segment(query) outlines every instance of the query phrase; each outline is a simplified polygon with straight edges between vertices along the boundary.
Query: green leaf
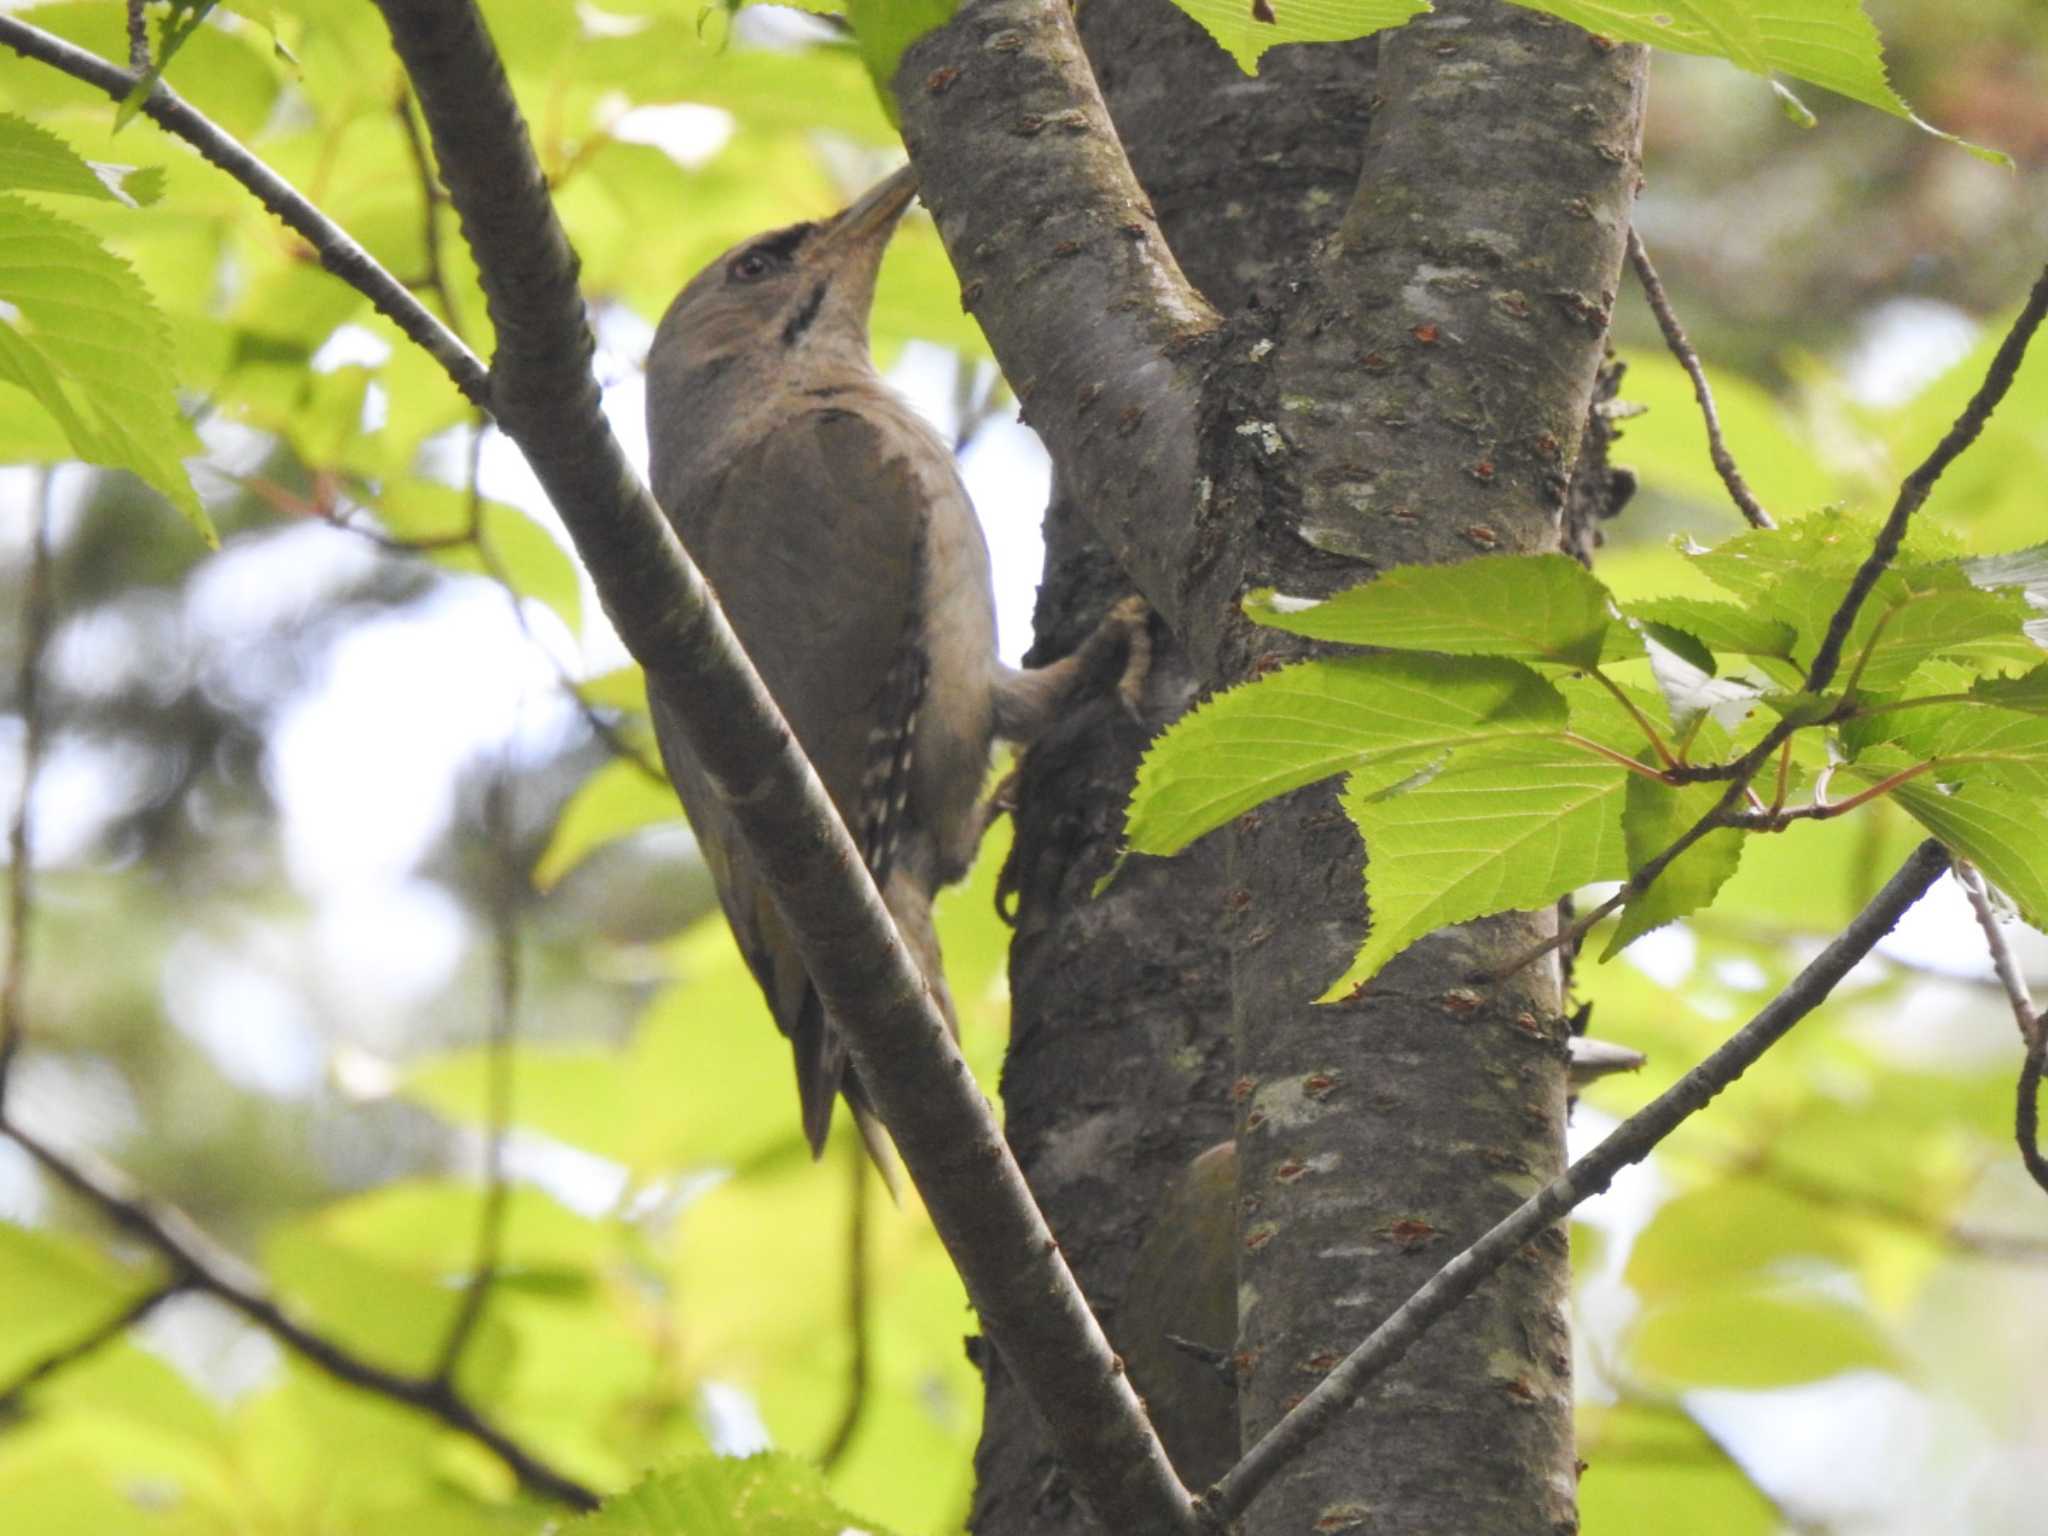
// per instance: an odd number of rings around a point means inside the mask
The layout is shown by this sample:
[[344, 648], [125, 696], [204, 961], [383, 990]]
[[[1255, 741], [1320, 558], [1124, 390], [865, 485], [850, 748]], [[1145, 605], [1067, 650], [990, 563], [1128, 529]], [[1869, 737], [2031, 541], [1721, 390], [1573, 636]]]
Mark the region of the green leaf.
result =
[[2018, 676], [1980, 678], [1973, 684], [1972, 694], [1986, 702], [2010, 709], [2048, 713], [2048, 663], [2043, 663]]
[[[678, 979], [658, 992], [625, 1050], [595, 1046], [529, 1045], [515, 1050], [513, 1123], [646, 1174], [744, 1164], [797, 1144], [800, 1134], [790, 1093], [790, 1052], [719, 914], [711, 914], [667, 947]], [[409, 1074], [406, 1092], [458, 1124], [482, 1124], [487, 1051], [470, 1049], [429, 1060]]]
[[219, 541], [180, 460], [197, 450], [197, 440], [177, 408], [171, 337], [148, 293], [131, 269], [85, 230], [17, 197], [0, 195], [0, 379], [28, 391], [59, 424], [74, 454], [88, 462], [129, 470], [166, 496], [211, 548]]
[[847, 0], [846, 13], [854, 29], [857, 47], [892, 125], [897, 121], [893, 87], [903, 53], [917, 38], [949, 22], [956, 8], [957, 0]]
[[1760, 1390], [1809, 1382], [1857, 1369], [1891, 1370], [1897, 1366], [1897, 1356], [1867, 1313], [1838, 1302], [1756, 1288], [1719, 1288], [1691, 1295], [1649, 1311], [1635, 1329], [1628, 1354], [1631, 1368], [1650, 1381], [1672, 1387], [1719, 1387]]
[[1617, 764], [1555, 740], [1528, 740], [1465, 748], [1439, 769], [1402, 778], [1410, 763], [1383, 764], [1351, 775], [1342, 802], [1365, 839], [1369, 937], [1350, 968], [1323, 996], [1329, 1002], [1352, 994], [1409, 944], [1438, 928], [1491, 913], [1540, 907], [1591, 881], [1618, 878], [1625, 872], [1622, 820], [1624, 781], [1636, 776]]
[[[1775, 529], [1749, 531], [1709, 549], [1687, 548], [1694, 566], [1718, 586], [1752, 603], [1769, 598], [1790, 574], [1814, 571], [1853, 573], [1870, 552], [1881, 527], [1876, 520], [1833, 507]], [[1924, 520], [1910, 528], [1899, 555], [1900, 565], [1926, 565], [1955, 561], [1960, 551], [1955, 541]], [[1929, 584], [1960, 585], [1957, 580]]]
[[[389, 1369], [416, 1374], [430, 1370], [462, 1303], [461, 1291], [366, 1254], [323, 1230], [322, 1217], [316, 1216], [272, 1232], [264, 1244], [265, 1267], [293, 1305], [320, 1330]], [[510, 1365], [514, 1344], [507, 1328], [487, 1311], [468, 1342], [457, 1375], [463, 1388], [488, 1395], [501, 1382]]]
[[1791, 75], [1906, 120], [1993, 163], [2010, 165], [2008, 156], [1976, 147], [1919, 119], [1891, 87], [1884, 65], [1879, 34], [1856, 0], [1514, 0], [1518, 4], [1560, 17], [1593, 33], [1683, 53], [1720, 57], [1769, 80], [1776, 73]]
[[0, 190], [59, 193], [141, 207], [161, 197], [165, 175], [159, 167], [144, 168], [88, 161], [56, 135], [20, 116], [0, 112]]
[[94, 1330], [149, 1288], [145, 1278], [126, 1273], [90, 1245], [69, 1236], [0, 1222], [0, 1315], [10, 1320], [0, 1335], [0, 1380], [9, 1380], [34, 1361]]
[[1960, 659], [1974, 656], [1994, 661], [2026, 657], [2034, 650], [2022, 636], [2030, 611], [2020, 593], [1965, 590], [1911, 591], [1879, 609], [1882, 622], [1866, 651], [1848, 653], [1847, 662], [1858, 669], [1856, 685], [1859, 690], [1886, 691], [1903, 683], [1922, 663], [1937, 656]]
[[[1732, 523], [1736, 515], [1724, 483], [1711, 463], [1705, 426], [1690, 377], [1666, 352], [1623, 349], [1627, 370], [1623, 393], [1629, 404], [1643, 409], [1625, 421], [1626, 459], [1639, 473], [1643, 486], [1681, 499]], [[1821, 506], [1837, 494], [1837, 483], [1813, 449], [1812, 433], [1772, 393], [1746, 376], [1707, 367], [1724, 436], [1762, 502], [1783, 516]]]
[[1676, 1408], [1628, 1400], [1613, 1404], [1580, 1404], [1577, 1416], [1579, 1451], [1586, 1465], [1577, 1485], [1583, 1536], [1630, 1536], [1645, 1529], [1645, 1511], [1654, 1511], [1656, 1536], [1773, 1536], [1782, 1528], [1777, 1508], [1695, 1421]]
[[[485, 1191], [480, 1185], [450, 1180], [412, 1179], [384, 1186], [328, 1205], [317, 1218], [323, 1234], [352, 1249], [436, 1284], [466, 1278], [474, 1266]], [[499, 1280], [517, 1283], [522, 1275], [594, 1271], [609, 1253], [611, 1241], [605, 1227], [562, 1206], [545, 1193], [524, 1184], [507, 1187], [498, 1244]]]
[[1668, 597], [1624, 604], [1623, 610], [1628, 618], [1691, 635], [1711, 652], [1789, 659], [1797, 636], [1791, 626], [1748, 607], [1733, 603], [1694, 598]]
[[1728, 1178], [1686, 1192], [1662, 1204], [1630, 1248], [1624, 1278], [1646, 1303], [1654, 1305], [1731, 1284], [1763, 1284], [1785, 1279], [1787, 1270], [1805, 1268], [1818, 1261], [1852, 1271], [1857, 1258], [1853, 1244], [1825, 1209], [1765, 1179]]
[[579, 682], [575, 690], [587, 703], [600, 708], [620, 712], [645, 714], [647, 707], [645, 673], [638, 665], [629, 663], [612, 671]]
[[[1882, 574], [1859, 610], [1842, 653], [1841, 685], [1853, 684], [1859, 693], [1882, 693], [1898, 688], [1922, 663], [1939, 655], [1990, 661], [2029, 660], [2035, 652], [2022, 633], [2030, 612], [2021, 593], [1980, 591], [1965, 584], [1956, 565], [1919, 565], [1898, 567]], [[1785, 573], [1767, 600], [1768, 609], [1800, 633], [1795, 655], [1802, 668], [1809, 664], [1852, 579], [1838, 570], [1798, 570]]]
[[887, 1536], [871, 1523], [846, 1513], [831, 1500], [817, 1471], [791, 1456], [772, 1453], [737, 1459], [705, 1455], [691, 1457], [606, 1502], [600, 1510], [564, 1526], [564, 1536], [800, 1536], [838, 1536], [851, 1529]]
[[376, 516], [393, 538], [418, 542], [429, 547], [429, 558], [443, 567], [502, 579], [520, 596], [536, 598], [560, 616], [572, 635], [581, 632], [581, 587], [576, 564], [550, 531], [514, 506], [486, 499], [477, 503], [477, 537], [470, 541], [459, 537], [468, 529], [472, 506], [468, 494], [457, 488], [415, 478], [393, 483], [375, 506]]
[[1993, 707], [1950, 705], [1900, 711], [1877, 718], [1890, 721], [1888, 740], [1905, 752], [1937, 764], [1936, 780], [1959, 777], [1976, 783], [1988, 778], [2017, 794], [2048, 798], [2048, 716]]
[[[1609, 960], [1642, 935], [1710, 904], [1724, 883], [1735, 873], [1748, 835], [1733, 827], [1709, 831], [1667, 867], [1648, 889], [1627, 903], [1600, 959]], [[1670, 786], [1628, 773], [1622, 820], [1631, 875], [1667, 848], [1719, 802], [1727, 789], [1723, 783]]]
[[537, 889], [548, 891], [596, 848], [647, 826], [677, 821], [682, 815], [674, 791], [667, 783], [651, 779], [635, 760], [615, 759], [587, 778], [561, 811], [547, 847], [534, 869], [533, 879]]
[[1614, 621], [1612, 600], [1605, 587], [1579, 563], [1559, 553], [1529, 556], [1491, 556], [1453, 564], [1402, 566], [1325, 600], [1298, 600], [1263, 588], [1246, 597], [1245, 612], [1261, 624], [1321, 639], [1400, 650], [1488, 656], [1585, 668], [1599, 663]]
[[[1891, 798], [1952, 850], [1967, 858], [2012, 899], [2024, 919], [2037, 928], [2048, 928], [2048, 806], [2038, 794], [2005, 786], [1993, 772], [1948, 787], [1925, 776], [1902, 783], [1890, 790]], [[1863, 755], [1844, 771], [1846, 776], [1872, 785], [1896, 770], [1911, 766], [1914, 758], [1889, 746]]]
[[1557, 732], [1565, 723], [1564, 699], [1541, 676], [1517, 663], [1485, 658], [1389, 655], [1291, 665], [1216, 696], [1185, 715], [1154, 742], [1139, 770], [1125, 830], [1134, 851], [1165, 856], [1268, 799], [1344, 771], [1391, 757], [1414, 759], [1464, 744]]
[[1342, 41], [1361, 37], [1402, 24], [1429, 9], [1427, 0], [1175, 0], [1247, 74], [1256, 73], [1259, 58], [1269, 48], [1283, 44]]

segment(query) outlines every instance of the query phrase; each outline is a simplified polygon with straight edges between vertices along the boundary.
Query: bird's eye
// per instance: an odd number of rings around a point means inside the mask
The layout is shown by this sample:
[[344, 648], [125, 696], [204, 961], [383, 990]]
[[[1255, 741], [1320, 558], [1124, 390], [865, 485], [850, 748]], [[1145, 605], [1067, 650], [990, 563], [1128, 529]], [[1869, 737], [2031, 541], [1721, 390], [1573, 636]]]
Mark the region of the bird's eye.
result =
[[769, 257], [758, 251], [748, 251], [735, 258], [728, 266], [729, 276], [740, 281], [755, 281], [767, 275], [772, 269], [774, 264]]

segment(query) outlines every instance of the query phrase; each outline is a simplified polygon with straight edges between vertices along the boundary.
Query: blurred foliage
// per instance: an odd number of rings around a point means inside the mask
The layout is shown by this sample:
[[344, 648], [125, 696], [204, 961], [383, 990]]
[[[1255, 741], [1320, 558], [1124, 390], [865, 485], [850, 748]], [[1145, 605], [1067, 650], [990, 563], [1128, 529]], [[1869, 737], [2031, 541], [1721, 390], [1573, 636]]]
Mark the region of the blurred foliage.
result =
[[[961, 1345], [974, 1320], [920, 1210], [888, 1208], [867, 1179], [863, 1337], [849, 1331], [856, 1148], [843, 1130], [820, 1165], [805, 1158], [782, 1046], [709, 906], [708, 886], [657, 785], [605, 743], [646, 752], [639, 693], [554, 528], [487, 442], [477, 490], [473, 414], [446, 379], [219, 172], [91, 90], [7, 55], [0, 100], [88, 161], [159, 174], [161, 197], [46, 204], [128, 266], [159, 309], [187, 421], [203, 446], [190, 482], [224, 548], [213, 556], [160, 496], [118, 472], [0, 470], [0, 615], [19, 612], [30, 515], [48, 502], [59, 626], [43, 658], [48, 746], [36, 796], [40, 880], [23, 1052], [9, 1108], [63, 1144], [100, 1150], [261, 1266], [290, 1305], [381, 1362], [424, 1369], [477, 1255], [495, 926], [509, 918], [521, 950], [509, 1203], [491, 1298], [458, 1376], [497, 1424], [607, 1492], [668, 1470], [580, 1530], [719, 1529], [707, 1511], [753, 1510], [747, 1530], [838, 1529], [842, 1509], [905, 1534], [957, 1531], [966, 1513], [980, 1389]], [[1579, 1229], [1585, 1530], [2030, 1529], [2028, 1506], [1988, 1496], [2048, 1455], [2038, 1390], [2048, 1226], [2010, 1175], [2011, 1024], [1988, 986], [1903, 960], [1872, 966]], [[1658, 61], [1643, 228], [1717, 383], [1733, 449], [1774, 512], [1879, 507], [1980, 376], [1991, 332], [1943, 373], [1873, 392], [1861, 346], [1906, 297], [1939, 302], [1949, 333], [1998, 324], [2048, 241], [2048, 5], [1872, 0], [1895, 83], [1937, 125], [2015, 156], [2011, 173], [1842, 102], [1802, 132], [1753, 79], [1703, 60]], [[823, 24], [772, 8], [486, 0], [605, 333], [604, 383], [631, 386], [647, 330], [684, 276], [746, 233], [827, 211], [884, 164], [894, 140], [853, 47]], [[0, 1407], [0, 1501], [9, 1530], [66, 1533], [538, 1532], [549, 1517], [476, 1445], [288, 1358], [214, 1304], [186, 1297]], [[323, 207], [487, 357], [487, 318], [450, 212], [428, 197], [381, 22], [360, 0], [281, 0], [213, 15], [171, 64], [171, 83]], [[1581, 1117], [1624, 1113], [1708, 1051], [1864, 901], [1914, 839], [1890, 813], [1753, 840], [1716, 908], [1658, 936], [1643, 962], [1581, 968], [1596, 1032], [1650, 1052], [1641, 1077], [1600, 1086]], [[0, 1142], [0, 1385], [122, 1311], [158, 1278], [147, 1259]], [[1734, 532], [1684, 380], [1627, 299], [1624, 457], [1646, 490], [1612, 532], [1601, 576], [1626, 597], [1707, 590], [1666, 535]], [[2048, 366], [2040, 358], [1926, 513], [1979, 549], [2035, 542], [2048, 461]], [[1875, 1377], [1895, 1385], [1929, 1429], [1922, 1452], [1833, 1467], [1834, 1443], [1788, 1460], [1767, 1430], [1787, 1392]], [[993, 1084], [1007, 1016], [991, 849], [940, 917], [971, 1062]], [[928, 220], [912, 220], [890, 254], [875, 319], [885, 357], [913, 336], [985, 357]], [[108, 57], [125, 57], [119, 6], [61, 3], [19, 13]], [[35, 466], [73, 452], [9, 391], [0, 462]], [[18, 624], [0, 622], [0, 783], [16, 784]], [[801, 1466], [838, 1438], [863, 1359], [862, 1410], [820, 1487]], [[706, 1458], [767, 1440], [790, 1457], [738, 1467]], [[333, 838], [400, 850], [337, 866]]]

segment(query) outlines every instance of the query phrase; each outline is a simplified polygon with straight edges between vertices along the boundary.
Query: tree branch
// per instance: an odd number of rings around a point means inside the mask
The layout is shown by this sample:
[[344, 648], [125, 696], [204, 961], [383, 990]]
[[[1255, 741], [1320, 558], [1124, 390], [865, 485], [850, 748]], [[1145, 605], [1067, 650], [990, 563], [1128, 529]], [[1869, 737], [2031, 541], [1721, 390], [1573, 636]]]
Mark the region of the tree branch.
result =
[[2041, 1028], [2028, 986], [1992, 906], [1988, 889], [1980, 872], [1966, 860], [1956, 858], [1953, 871], [1968, 900], [1980, 929], [1984, 934], [1996, 977], [2012, 1012], [2024, 1047], [2031, 1048]]
[[1110, 553], [1172, 627], [1185, 616], [1184, 577], [1199, 534], [1197, 428], [1202, 368], [1218, 318], [1182, 273], [1129, 166], [1078, 38], [1067, 0], [968, 0], [948, 22], [907, 49], [893, 85], [905, 137], [920, 174], [922, 193], [962, 283], [962, 303], [982, 324], [1029, 423], [1045, 441], [1066, 488], [1089, 513]]
[[618, 629], [734, 815], [827, 1009], [846, 1033], [858, 1069], [991, 1336], [1038, 1409], [1082, 1494], [1105, 1522], [1161, 1531], [1190, 1530], [1193, 1511], [1069, 1270], [849, 836], [702, 579], [608, 431], [590, 365], [594, 347], [575, 280], [576, 266], [497, 56], [473, 5], [379, 0], [398, 52], [415, 87], [444, 178], [479, 266], [499, 348], [492, 370], [492, 401], [499, 423], [528, 459], [571, 532]]
[[584, 1510], [599, 1502], [591, 1489], [549, 1464], [489, 1421], [447, 1379], [406, 1374], [374, 1363], [293, 1318], [269, 1291], [262, 1277], [220, 1246], [181, 1211], [144, 1195], [119, 1171], [83, 1153], [61, 1153], [21, 1125], [0, 1114], [0, 1128], [62, 1184], [95, 1206], [108, 1220], [164, 1257], [181, 1287], [212, 1295], [335, 1379], [416, 1408], [488, 1448], [533, 1492]]
[[[425, 1377], [410, 1376], [373, 1364], [293, 1319], [270, 1294], [262, 1278], [213, 1241], [182, 1212], [145, 1196], [120, 1172], [82, 1153], [61, 1153], [10, 1117], [0, 1098], [0, 1134], [12, 1139], [61, 1183], [90, 1202], [109, 1220], [153, 1249], [169, 1264], [170, 1276], [120, 1316], [33, 1367], [7, 1391], [15, 1393], [90, 1352], [174, 1292], [194, 1289], [215, 1296], [337, 1379], [414, 1406], [485, 1445], [535, 1492], [587, 1509], [596, 1506], [596, 1495], [488, 1422], [454, 1387], [445, 1368]], [[27, 817], [40, 734], [35, 675], [49, 623], [46, 507], [39, 507], [29, 582], [20, 701], [29, 748], [20, 807], [15, 818], [8, 902], [11, 935], [0, 976], [0, 1040], [10, 1051], [20, 1038], [28, 952], [25, 939], [33, 914]]]
[[1763, 530], [1777, 526], [1752, 492], [1725, 443], [1715, 401], [1698, 354], [1689, 341], [1637, 230], [1631, 225], [1628, 238], [1629, 259], [1671, 353], [1690, 378], [1706, 429], [1710, 458], [1736, 506], [1751, 526]]
[[2033, 337], [2048, 312], [2048, 267], [2044, 267], [1971, 400], [1924, 461], [1905, 477], [1886, 522], [1830, 622], [1807, 675], [1805, 690], [1816, 694], [1825, 691], [1839, 667], [1843, 649], [1860, 608], [1901, 547], [1907, 527], [1949, 465], [1974, 442], [2012, 384]]
[[1674, 1085], [1628, 1119], [1585, 1156], [1439, 1270], [1342, 1361], [1203, 1498], [1204, 1509], [1231, 1520], [1373, 1380], [1397, 1363], [1418, 1338], [1539, 1233], [1603, 1190], [1624, 1167], [1637, 1162], [1733, 1082], [1830, 994], [1838, 983], [1891, 929], [1947, 868], [1948, 854], [1937, 840], [1921, 843], [1872, 901], [1771, 1003]]
[[866, 1407], [872, 1383], [870, 1352], [870, 1299], [867, 1273], [869, 1205], [872, 1199], [868, 1155], [857, 1143], [849, 1143], [847, 1150], [851, 1177], [847, 1200], [848, 1222], [845, 1244], [848, 1272], [846, 1327], [850, 1346], [846, 1399], [840, 1415], [817, 1458], [820, 1467], [828, 1473], [838, 1464], [851, 1444]]
[[[374, 308], [438, 362], [465, 397], [480, 405], [488, 404], [489, 388], [483, 365], [462, 342], [354, 239], [229, 135], [160, 81], [144, 100], [140, 111], [248, 189], [267, 211], [307, 241], [324, 267], [368, 298]], [[107, 93], [119, 103], [142, 78], [15, 17], [0, 13], [0, 42], [24, 57], [41, 62]]]
[[512, 1101], [512, 1045], [516, 1033], [521, 983], [520, 950], [512, 883], [522, 878], [505, 855], [512, 837], [506, 803], [509, 791], [505, 774], [496, 774], [486, 788], [484, 814], [486, 837], [500, 857], [489, 901], [493, 940], [495, 994], [486, 1065], [486, 1089], [484, 1193], [478, 1226], [476, 1256], [460, 1304], [429, 1376], [436, 1381], [451, 1381], [470, 1338], [481, 1321], [498, 1274], [509, 1189], [504, 1168], [504, 1142], [510, 1128]]

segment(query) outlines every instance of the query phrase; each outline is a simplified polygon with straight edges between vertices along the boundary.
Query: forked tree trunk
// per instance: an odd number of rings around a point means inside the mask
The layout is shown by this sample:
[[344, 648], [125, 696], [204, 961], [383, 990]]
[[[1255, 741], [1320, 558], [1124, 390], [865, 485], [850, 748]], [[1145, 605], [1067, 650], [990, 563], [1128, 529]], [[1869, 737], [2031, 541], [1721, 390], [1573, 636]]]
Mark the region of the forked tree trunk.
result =
[[[1388, 45], [1384, 79], [1373, 42], [1277, 50], [1248, 78], [1167, 0], [1118, 0], [1078, 7], [1079, 28], [1120, 135], [1181, 266], [1231, 323], [1211, 386], [1204, 451], [1230, 547], [1186, 580], [1206, 614], [1189, 649], [1164, 644], [1150, 699], [1155, 727], [1199, 694], [1300, 648], [1221, 612], [1245, 584], [1328, 592], [1396, 563], [1559, 547], [1563, 490], [1593, 393], [1637, 166], [1642, 58], [1494, 0], [1450, 4]], [[1244, 1433], [1255, 1437], [1439, 1263], [1561, 1166], [1562, 1056], [1531, 1038], [1562, 1035], [1555, 969], [1547, 963], [1499, 988], [1469, 986], [1471, 971], [1541, 932], [1548, 918], [1505, 918], [1436, 937], [1399, 962], [1358, 1005], [1310, 1006], [1364, 933], [1356, 838], [1327, 791], [1308, 791], [1169, 863], [1137, 860], [1102, 897], [1088, 895], [1113, 856], [1140, 735], [1105, 706], [1034, 749], [1017, 824], [1018, 930], [1012, 955], [1013, 1039], [1002, 1088], [1011, 1139], [1077, 1275], [1121, 1348], [1123, 1286], [1162, 1188], [1195, 1154], [1257, 1119], [1246, 1135], [1239, 1266], [1248, 1298], [1239, 1350]], [[1536, 1246], [1451, 1318], [1252, 1507], [1245, 1530], [1523, 1533], [1576, 1528], [1562, 1237]], [[982, 1351], [989, 1393], [972, 1526], [982, 1536], [1090, 1531], [1001, 1362]], [[1037, 631], [1044, 655], [1065, 651], [1127, 582], [1056, 485]], [[1344, 224], [1370, 151], [1378, 222]], [[1314, 1116], [1273, 1115], [1312, 1076], [1331, 1083]], [[1276, 459], [1237, 425], [1277, 421], [1288, 448]], [[1605, 485], [1591, 485], [1573, 505], [1607, 505]], [[1335, 239], [1344, 261], [1310, 260]]]

